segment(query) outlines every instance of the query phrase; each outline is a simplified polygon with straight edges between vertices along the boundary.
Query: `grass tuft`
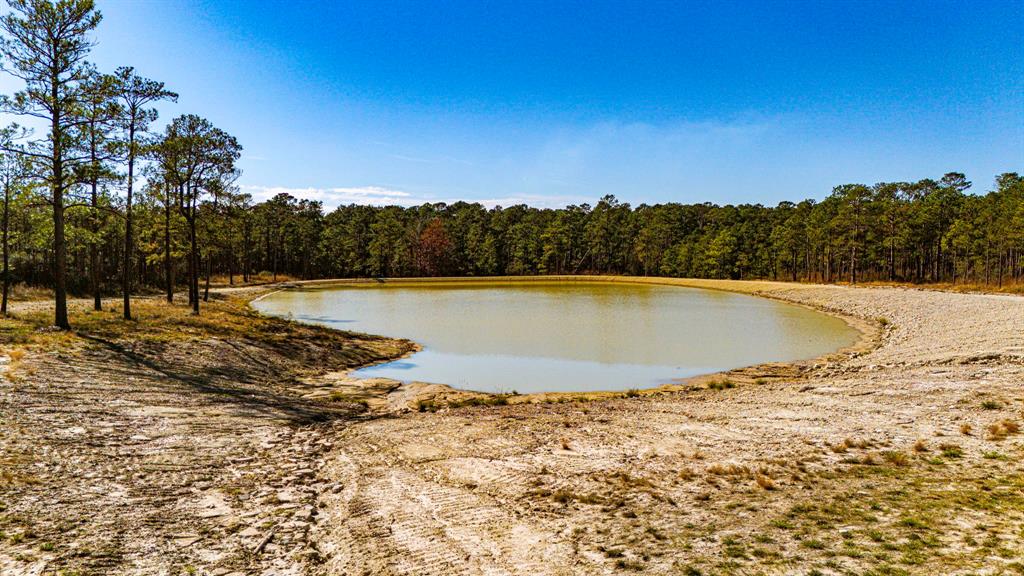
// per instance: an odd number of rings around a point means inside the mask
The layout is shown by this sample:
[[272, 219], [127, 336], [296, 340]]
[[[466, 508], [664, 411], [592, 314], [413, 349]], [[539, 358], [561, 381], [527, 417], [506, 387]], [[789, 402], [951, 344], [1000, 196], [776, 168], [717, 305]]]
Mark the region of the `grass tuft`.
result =
[[896, 451], [887, 451], [882, 454], [885, 461], [893, 465], [902, 467], [910, 465], [910, 460], [906, 453]]
[[962, 448], [958, 445], [951, 443], [943, 443], [939, 446], [942, 456], [949, 458], [960, 458], [963, 456], [963, 452]]
[[709, 382], [706, 388], [713, 390], [721, 390], [734, 388], [736, 387], [736, 383], [729, 379], [722, 379]]
[[766, 475], [758, 472], [755, 476], [755, 481], [758, 486], [763, 489], [769, 491], [777, 489], [777, 485], [772, 478]]

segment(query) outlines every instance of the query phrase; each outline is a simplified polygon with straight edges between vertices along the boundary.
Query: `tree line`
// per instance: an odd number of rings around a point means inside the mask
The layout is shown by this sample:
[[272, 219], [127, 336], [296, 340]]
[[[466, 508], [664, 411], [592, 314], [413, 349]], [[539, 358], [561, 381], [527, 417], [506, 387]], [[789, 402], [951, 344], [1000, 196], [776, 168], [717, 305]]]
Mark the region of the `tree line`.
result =
[[285, 278], [526, 275], [531, 274], [616, 274], [825, 282], [883, 281], [1004, 284], [1020, 282], [1024, 269], [1024, 179], [1016, 173], [1001, 174], [986, 193], [975, 194], [963, 173], [948, 173], [937, 180], [837, 186], [823, 201], [782, 202], [775, 206], [664, 203], [632, 206], [608, 195], [596, 202], [549, 210], [522, 205], [490, 208], [467, 202], [425, 204], [413, 207], [346, 205], [325, 213], [322, 203], [281, 194], [259, 203], [236, 187], [241, 146], [236, 139], [200, 116], [184, 113], [157, 130], [155, 103], [178, 98], [160, 82], [139, 76], [131, 66], [100, 73], [87, 59], [101, 17], [90, 0], [9, 0], [10, 12], [0, 19], [0, 69], [23, 82], [23, 90], [0, 98], [0, 111], [23, 120], [0, 131], [0, 159], [3, 313], [14, 282], [53, 288], [55, 295], [55, 325], [67, 329], [67, 295], [91, 295], [95, 309], [102, 309], [104, 297], [120, 296], [124, 318], [131, 318], [131, 295], [143, 290], [161, 290], [170, 302], [184, 286], [194, 314], [208, 296], [212, 278], [223, 276], [229, 282]]
[[980, 196], [968, 192], [971, 185], [962, 173], [950, 173], [937, 180], [837, 186], [823, 201], [782, 202], [775, 206], [666, 203], [633, 207], [607, 195], [596, 203], [546, 210], [522, 205], [488, 209], [476, 203], [430, 204], [407, 208], [348, 205], [323, 214], [320, 204], [282, 194], [239, 214], [250, 240], [236, 242], [246, 270], [260, 269], [301, 278], [338, 277], [471, 276], [550, 274], [616, 274], [735, 279], [766, 279], [821, 282], [887, 281], [921, 283], [972, 283], [998, 285], [1020, 282], [1024, 271], [1024, 178], [1014, 172], [999, 175], [992, 190]]

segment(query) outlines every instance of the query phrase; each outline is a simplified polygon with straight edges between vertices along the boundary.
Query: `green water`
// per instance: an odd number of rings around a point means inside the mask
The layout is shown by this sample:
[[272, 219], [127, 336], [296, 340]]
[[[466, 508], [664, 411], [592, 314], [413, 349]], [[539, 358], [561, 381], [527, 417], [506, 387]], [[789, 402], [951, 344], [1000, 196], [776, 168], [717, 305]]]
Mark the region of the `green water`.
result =
[[718, 291], [668, 286], [587, 282], [473, 283], [398, 283], [343, 285], [326, 289], [282, 291], [253, 304], [263, 312], [351, 331], [410, 338], [425, 348], [411, 357], [354, 372], [356, 376], [439, 383], [476, 391], [529, 393], [548, 391], [620, 390], [655, 386], [685, 377], [767, 362], [813, 358], [853, 343], [858, 334], [840, 319], [808, 309], [755, 297]]

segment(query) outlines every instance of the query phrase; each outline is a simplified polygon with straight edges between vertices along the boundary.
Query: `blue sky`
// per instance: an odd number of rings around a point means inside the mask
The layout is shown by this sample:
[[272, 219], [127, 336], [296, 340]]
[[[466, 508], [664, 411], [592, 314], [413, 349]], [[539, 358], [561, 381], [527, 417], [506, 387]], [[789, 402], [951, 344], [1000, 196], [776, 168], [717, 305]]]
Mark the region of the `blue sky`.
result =
[[965, 171], [978, 190], [987, 190], [997, 172], [1024, 170], [1024, 0], [996, 2], [793, 1], [781, 2], [422, 1], [315, 2], [96, 0], [104, 15], [93, 59], [105, 70], [127, 63], [182, 94], [178, 104], [163, 107], [161, 123], [180, 113], [197, 112], [238, 137], [244, 146], [242, 187], [258, 197], [285, 190], [332, 205], [347, 201], [412, 203], [461, 199], [546, 206], [594, 200], [610, 192], [629, 202], [763, 202], [825, 196], [836, 183], [932, 178], [952, 170]]

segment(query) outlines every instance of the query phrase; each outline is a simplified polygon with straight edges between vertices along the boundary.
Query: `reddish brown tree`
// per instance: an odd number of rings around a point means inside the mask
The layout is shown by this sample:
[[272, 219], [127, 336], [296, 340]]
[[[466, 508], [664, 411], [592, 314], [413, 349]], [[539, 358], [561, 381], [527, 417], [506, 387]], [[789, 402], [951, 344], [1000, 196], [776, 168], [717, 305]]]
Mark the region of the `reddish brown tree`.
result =
[[446, 230], [440, 218], [434, 217], [422, 231], [419, 236], [416, 248], [416, 262], [421, 274], [425, 276], [440, 276], [449, 273], [452, 250], [452, 243]]

